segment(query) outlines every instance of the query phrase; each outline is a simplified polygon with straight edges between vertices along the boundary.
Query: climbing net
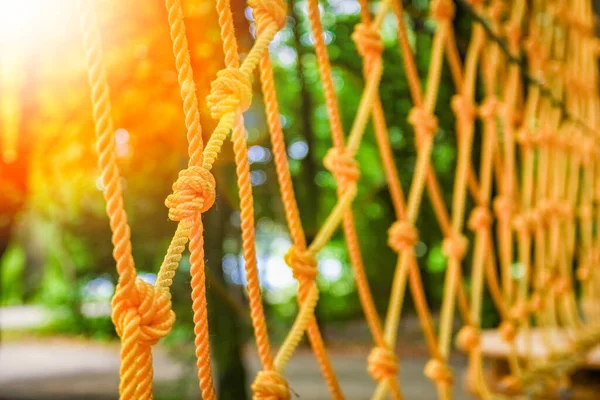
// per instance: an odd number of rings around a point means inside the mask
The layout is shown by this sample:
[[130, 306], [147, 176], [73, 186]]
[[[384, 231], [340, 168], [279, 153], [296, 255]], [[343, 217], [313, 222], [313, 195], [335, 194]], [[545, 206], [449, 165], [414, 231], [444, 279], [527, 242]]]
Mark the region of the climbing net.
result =
[[[199, 384], [204, 399], [216, 399], [211, 370], [206, 297], [202, 214], [215, 203], [215, 179], [210, 171], [231, 132], [240, 200], [242, 240], [252, 324], [262, 368], [251, 385], [255, 399], [290, 399], [290, 392], [283, 372], [305, 331], [333, 399], [344, 397], [329, 359], [313, 312], [318, 299], [316, 256], [340, 225], [343, 230], [361, 304], [375, 344], [365, 364], [378, 385], [372, 399], [402, 398], [396, 352], [397, 331], [407, 284], [414, 301], [431, 357], [423, 373], [433, 381], [442, 400], [451, 398], [453, 374], [448, 365], [456, 307], [464, 324], [457, 336], [457, 346], [469, 354], [469, 373], [477, 393], [483, 398], [499, 397], [484, 382], [480, 335], [483, 292], [486, 286], [502, 319], [499, 331], [509, 345], [511, 374], [504, 383], [511, 391], [539, 390], [557, 382], [568, 384], [568, 373], [584, 361], [589, 350], [600, 341], [600, 277], [593, 271], [600, 258], [600, 198], [598, 144], [597, 44], [589, 0], [500, 0], [457, 2], [476, 16], [465, 58], [460, 58], [454, 38], [453, 21], [455, 6], [454, 0], [432, 0], [429, 13], [436, 22], [429, 68], [423, 89], [408, 36], [400, 0], [379, 0], [372, 16], [367, 0], [360, 0], [361, 19], [352, 36], [363, 62], [364, 90], [349, 134], [344, 134], [317, 0], [308, 0], [308, 10], [333, 143], [323, 162], [337, 182], [337, 202], [312, 242], [306, 243], [289, 170], [268, 45], [287, 21], [285, 0], [249, 0], [257, 29], [256, 42], [242, 61], [238, 52], [229, 0], [216, 0], [226, 65], [217, 75], [206, 100], [212, 117], [219, 122], [205, 144], [180, 0], [165, 0], [189, 143], [189, 166], [181, 171], [165, 204], [177, 228], [153, 286], [137, 278], [116, 157], [109, 93], [93, 1], [79, 0], [100, 164], [119, 282], [112, 304], [114, 324], [121, 339], [120, 396], [125, 399], [152, 398], [152, 346], [168, 333], [176, 319], [171, 307], [170, 286], [186, 244], [190, 252], [194, 328]], [[292, 242], [285, 259], [298, 282], [299, 310], [291, 330], [275, 354], [271, 348], [263, 310], [256, 263], [254, 210], [243, 115], [252, 102], [252, 78], [258, 69], [281, 197]], [[371, 120], [397, 218], [388, 231], [388, 244], [398, 255], [386, 319], [378, 317], [366, 276], [352, 209], [361, 168], [355, 160], [367, 123]], [[389, 141], [387, 125], [378, 91], [383, 69], [380, 27], [389, 13], [395, 15], [399, 48], [408, 81], [413, 106], [407, 117], [414, 130], [417, 154], [416, 165], [407, 195], [403, 193]], [[426, 190], [444, 236], [443, 251], [448, 260], [439, 325], [436, 330], [425, 296], [414, 249], [419, 234], [415, 226]], [[450, 211], [445, 204], [431, 160], [438, 123], [434, 114], [444, 61], [449, 65], [456, 92], [450, 105], [455, 114], [458, 155]], [[529, 337], [533, 329], [539, 329], [548, 353], [544, 358], [517, 354], [515, 339], [521, 335]], [[570, 348], [557, 349], [552, 338], [557, 327], [569, 333]], [[481, 133], [481, 156], [478, 171], [473, 165], [474, 136]], [[464, 286], [462, 267], [470, 263], [470, 288]], [[468, 195], [476, 206], [467, 210]], [[522, 274], [512, 273], [516, 261]], [[475, 91], [480, 80], [483, 98]]]

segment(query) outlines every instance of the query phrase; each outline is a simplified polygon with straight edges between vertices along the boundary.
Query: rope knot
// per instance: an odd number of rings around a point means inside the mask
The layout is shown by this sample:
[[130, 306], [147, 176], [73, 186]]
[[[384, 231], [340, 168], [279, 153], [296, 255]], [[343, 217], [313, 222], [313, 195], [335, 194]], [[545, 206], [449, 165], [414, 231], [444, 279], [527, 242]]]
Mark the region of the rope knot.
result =
[[363, 57], [372, 57], [374, 58], [380, 56], [383, 51], [383, 46], [379, 32], [369, 24], [359, 23], [356, 26], [352, 36], [357, 48], [359, 54]]
[[373, 348], [368, 357], [368, 371], [375, 380], [380, 381], [389, 377], [395, 377], [398, 372], [398, 362], [395, 353], [387, 347], [378, 346]]
[[451, 384], [453, 380], [453, 375], [451, 370], [446, 363], [440, 360], [436, 359], [432, 359], [427, 362], [424, 371], [425, 376], [431, 380], [437, 383], [444, 383]]
[[180, 171], [178, 178], [172, 187], [174, 192], [166, 198], [165, 204], [169, 209], [169, 218], [174, 221], [181, 221], [187, 218], [191, 218], [199, 214], [207, 211], [214, 204], [216, 195], [215, 190], [215, 181], [214, 177], [210, 171], [202, 167], [195, 166]]
[[513, 225], [516, 231], [525, 233], [529, 231], [534, 232], [543, 225], [544, 221], [542, 216], [542, 212], [536, 209], [533, 209], [520, 215], [515, 216], [513, 220]]
[[433, 18], [440, 22], [452, 19], [454, 15], [454, 5], [452, 1], [446, 0], [434, 0], [431, 4], [431, 8], [430, 12]]
[[554, 278], [554, 274], [546, 270], [544, 270], [540, 272], [539, 277], [539, 283], [541, 286], [541, 288], [546, 290], [552, 282]]
[[542, 296], [538, 293], [534, 293], [536, 294], [533, 294], [530, 300], [529, 309], [530, 312], [537, 312], [541, 310], [544, 304]]
[[597, 147], [595, 141], [590, 138], [584, 137], [573, 145], [575, 151], [577, 151], [581, 156], [581, 160], [584, 165], [588, 165], [595, 157]]
[[575, 214], [573, 208], [569, 203], [568, 201], [564, 201], [562, 202], [558, 202], [557, 207], [557, 211], [559, 215], [562, 219], [569, 220], [573, 219]]
[[503, 322], [502, 322], [499, 328], [500, 334], [503, 339], [507, 342], [511, 343], [514, 339], [516, 335], [517, 331], [517, 330], [513, 322], [509, 321], [505, 321]]
[[418, 239], [418, 230], [408, 221], [395, 221], [388, 230], [388, 245], [398, 253], [408, 248], [412, 248]]
[[569, 292], [570, 288], [571, 288], [570, 281], [567, 277], [557, 277], [553, 285], [553, 287], [556, 293], [560, 295], [563, 295]]
[[569, 136], [565, 135], [556, 135], [558, 136], [554, 136], [554, 146], [558, 149], [566, 152], [570, 150], [571, 146], [571, 139]]
[[468, 226], [471, 230], [476, 231], [482, 230], [487, 228], [491, 225], [492, 219], [491, 213], [489, 211], [486, 206], [477, 206], [472, 211], [468, 221]]
[[491, 4], [488, 7], [488, 15], [489, 13], [491, 19], [495, 21], [497, 21], [502, 16], [505, 7], [502, 0], [492, 0]]
[[591, 220], [593, 216], [593, 213], [592, 206], [588, 205], [584, 205], [580, 207], [579, 212], [579, 216], [582, 221], [586, 221], [586, 222]]
[[539, 131], [537, 135], [537, 144], [539, 144], [543, 146], [550, 146], [553, 140], [554, 136], [553, 132], [547, 127], [542, 127]]
[[509, 393], [513, 393], [520, 392], [522, 388], [522, 386], [519, 378], [513, 375], [509, 375], [502, 379], [501, 384]]
[[473, 121], [476, 113], [476, 109], [472, 102], [469, 101], [465, 96], [461, 95], [453, 95], [451, 102], [451, 106], [456, 115], [458, 119], [464, 122]]
[[432, 114], [422, 107], [413, 107], [410, 111], [408, 116], [408, 120], [410, 124], [414, 127], [415, 131], [421, 136], [427, 136], [435, 134], [438, 128], [438, 122], [436, 117]]
[[518, 232], [525, 232], [529, 231], [529, 226], [527, 218], [525, 214], [521, 214], [514, 217], [513, 221], [513, 225], [514, 229]]
[[509, 314], [512, 319], [517, 321], [521, 321], [527, 318], [529, 310], [528, 309], [527, 304], [523, 301], [519, 301], [512, 307]]
[[494, 200], [493, 205], [494, 211], [498, 218], [508, 218], [512, 211], [512, 206], [510, 200], [505, 196], [499, 196]]
[[588, 266], [580, 266], [576, 271], [576, 276], [578, 280], [583, 281], [587, 281], [590, 277], [591, 276], [590, 269]]
[[[132, 334], [132, 329], [136, 330], [138, 344], [153, 345], [169, 333], [175, 321], [175, 315], [171, 308], [171, 301], [168, 294], [159, 290], [152, 285], [138, 278], [135, 281], [136, 301], [132, 302], [114, 301], [121, 296], [116, 296], [113, 300], [113, 307], [112, 318], [118, 335], [121, 337]], [[120, 290], [118, 286], [117, 291]]]
[[289, 400], [291, 396], [287, 382], [277, 371], [259, 371], [254, 381], [251, 386], [253, 393], [253, 400]]
[[541, 212], [537, 209], [532, 209], [528, 214], [528, 220], [529, 224], [533, 231], [539, 228], [544, 225], [544, 220]]
[[472, 326], [464, 326], [459, 332], [456, 339], [456, 343], [458, 348], [462, 350], [467, 352], [471, 352], [479, 346], [480, 342], [480, 338], [478, 330]]
[[226, 114], [231, 113], [244, 112], [250, 107], [252, 100], [252, 84], [249, 76], [237, 68], [226, 68], [221, 70], [217, 73], [217, 77], [211, 84], [211, 89], [210, 93], [207, 97], [207, 105], [211, 113], [211, 117], [218, 120]]
[[499, 108], [500, 104], [496, 97], [492, 95], [487, 96], [485, 100], [479, 108], [479, 114], [482, 119], [490, 119], [496, 116], [496, 114]]
[[519, 44], [521, 37], [521, 28], [519, 23], [515, 21], [509, 21], [505, 26], [505, 30], [507, 38], [511, 48], [517, 48]]
[[518, 132], [516, 136], [516, 141], [521, 144], [524, 148], [529, 148], [532, 146], [540, 144], [542, 138], [540, 132], [534, 132], [529, 129], [525, 128], [521, 128]]
[[550, 199], [545, 199], [540, 202], [539, 207], [540, 212], [541, 212], [545, 219], [546, 218], [550, 218], [557, 215], [555, 215], [556, 209], [556, 205], [554, 201]]
[[272, 24], [276, 24], [277, 30], [281, 30], [286, 24], [287, 10], [287, 6], [286, 2], [279, 0], [249, 0], [248, 4], [253, 10], [254, 18], [258, 27], [267, 27]]
[[543, 53], [541, 50], [539, 41], [533, 36], [528, 36], [524, 41], [524, 48], [527, 55], [532, 66], [531, 68], [535, 71], [539, 71], [541, 69], [543, 58]]
[[600, 264], [600, 251], [596, 250], [592, 250], [590, 256], [590, 262], [592, 265], [596, 264]]
[[457, 260], [461, 260], [464, 256], [468, 248], [468, 239], [463, 235], [455, 233], [450, 236], [444, 239], [442, 243], [442, 250], [445, 255], [450, 258], [453, 258]]
[[324, 158], [323, 163], [325, 167], [336, 177], [340, 178], [347, 182], [355, 182], [359, 179], [360, 173], [358, 164], [350, 154], [342, 150], [341, 151], [337, 148], [331, 148]]
[[284, 257], [285, 262], [291, 267], [293, 274], [296, 279], [304, 279], [308, 281], [313, 281], [316, 277], [318, 273], [318, 264], [313, 254], [308, 252], [309, 251], [299, 249], [296, 245], [292, 245]]

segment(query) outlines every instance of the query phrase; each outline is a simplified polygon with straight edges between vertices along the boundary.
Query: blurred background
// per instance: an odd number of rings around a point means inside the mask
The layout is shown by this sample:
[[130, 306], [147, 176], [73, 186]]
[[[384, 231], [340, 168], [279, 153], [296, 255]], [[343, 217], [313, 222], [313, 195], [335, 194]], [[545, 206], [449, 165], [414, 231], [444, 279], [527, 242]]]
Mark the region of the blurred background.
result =
[[[118, 340], [111, 322], [109, 302], [115, 287], [116, 275], [96, 158], [90, 100], [77, 9], [71, 0], [0, 0], [0, 399], [117, 398]], [[111, 90], [115, 135], [137, 268], [145, 281], [153, 282], [176, 225], [168, 220], [164, 202], [179, 171], [187, 165], [185, 130], [165, 7], [162, 1], [99, 0], [97, 6]], [[271, 44], [283, 128], [300, 211], [309, 243], [336, 201], [334, 179], [321, 163], [331, 143], [328, 122], [304, 0], [289, 0], [288, 23]], [[218, 195], [216, 205], [205, 215], [208, 299], [213, 362], [220, 399], [245, 399], [258, 365], [249, 319], [241, 245], [236, 181], [231, 146], [227, 144], [215, 168]], [[290, 245], [273, 164], [262, 101], [256, 78], [253, 106], [245, 113], [257, 226], [258, 263], [270, 333], [275, 346], [280, 343], [297, 313], [296, 283], [282, 257]], [[374, 385], [366, 370], [366, 358], [372, 342], [361, 311], [343, 238], [339, 231], [320, 255], [318, 284], [321, 294], [316, 314], [347, 397], [357, 399], [369, 398]], [[354, 207], [369, 280], [379, 311], [385, 313], [397, 254], [386, 246], [385, 233], [395, 218], [374, 138], [369, 125], [358, 158], [363, 170]], [[156, 399], [197, 398], [188, 259], [185, 255], [173, 286], [173, 306], [178, 319], [170, 335], [157, 346]], [[322, 18], [345, 128], [349, 129], [363, 89], [362, 62], [350, 37], [361, 11], [356, 0], [332, 0], [322, 3]], [[413, 133], [406, 120], [411, 101], [397, 45], [395, 20], [390, 14], [383, 26], [385, 68], [380, 93], [404, 190], [410, 186], [416, 153]], [[184, 0], [186, 25], [205, 134], [215, 127], [204, 104], [210, 83], [223, 64], [220, 36], [213, 1]], [[406, 398], [435, 398], [434, 389], [421, 372], [428, 357], [411, 301], [407, 295], [398, 349]], [[435, 312], [441, 299], [446, 260], [441, 251], [442, 236], [429, 203], [425, 199], [418, 225], [421, 240], [416, 249], [428, 299]], [[452, 110], [447, 106], [455, 89], [445, 65], [437, 111], [441, 129], [435, 139], [432, 159], [448, 204], [453, 183], [456, 148]], [[435, 24], [428, 16], [427, 0], [404, 1], [409, 34], [421, 75], [426, 75]], [[303, 344], [286, 372], [292, 389], [300, 398], [326, 399], [328, 394], [308, 345]], [[253, 43], [255, 27], [245, 0], [231, 1], [241, 53], [247, 52]], [[458, 10], [454, 23], [459, 51], [464, 55], [470, 33], [471, 17]], [[497, 314], [486, 296], [483, 326], [494, 326]], [[465, 361], [457, 354], [451, 363], [460, 369]]]

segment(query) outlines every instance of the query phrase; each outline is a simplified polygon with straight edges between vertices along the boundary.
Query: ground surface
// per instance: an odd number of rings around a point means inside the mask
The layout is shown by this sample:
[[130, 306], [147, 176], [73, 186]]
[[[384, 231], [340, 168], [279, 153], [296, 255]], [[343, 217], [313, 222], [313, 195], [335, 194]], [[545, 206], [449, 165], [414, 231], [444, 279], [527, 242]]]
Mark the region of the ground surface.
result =
[[[107, 344], [78, 341], [70, 339], [51, 339], [53, 340], [12, 342], [4, 343], [0, 348], [0, 399], [116, 399], [118, 380], [118, 343]], [[334, 366], [347, 399], [368, 399], [373, 392], [374, 384], [365, 369], [366, 352], [353, 350], [349, 353], [343, 354], [339, 351], [334, 351], [332, 357]], [[322, 379], [317, 365], [309, 351], [301, 350], [291, 361], [285, 374], [289, 379], [289, 384], [299, 399], [329, 399], [327, 389]], [[436, 399], [435, 390], [422, 373], [427, 358], [422, 355], [402, 359], [400, 377], [406, 399]], [[182, 368], [159, 349], [155, 355], [155, 377], [158, 385], [166, 381], [175, 380], [180, 376]], [[255, 374], [259, 367], [258, 360], [250, 350], [246, 356], [251, 376]], [[464, 367], [463, 359], [456, 358], [453, 363], [457, 371]], [[468, 399], [458, 387], [455, 399]]]
[[[119, 346], [117, 342], [105, 343], [69, 338], [23, 338], [11, 336], [9, 340], [0, 341], [0, 400], [84, 399], [89, 400], [117, 399], [118, 386]], [[336, 337], [349, 344], [340, 344], [329, 352], [346, 398], [350, 400], [369, 399], [376, 385], [366, 371], [367, 346], [357, 346], [350, 344], [363, 334], [352, 332], [337, 332]], [[436, 399], [435, 389], [423, 374], [423, 369], [428, 357], [416, 322], [402, 326], [401, 343], [396, 351], [401, 359], [400, 378], [406, 400]], [[301, 348], [292, 359], [285, 372], [296, 399], [324, 400], [330, 398], [327, 388], [321, 377], [319, 368], [309, 349]], [[34, 328], [45, 322], [49, 317], [40, 309], [33, 307], [0, 308], [0, 327], [5, 330], [20, 330]], [[161, 388], [178, 382], [186, 369], [191, 368], [168, 356], [165, 350], [159, 347], [154, 352], [156, 387]], [[250, 382], [260, 367], [255, 353], [250, 347], [245, 356]], [[465, 358], [458, 356], [451, 360], [452, 367], [459, 377], [466, 365]], [[468, 399], [458, 380], [454, 393], [458, 400]], [[156, 398], [162, 399], [159, 393]], [[197, 395], [190, 398], [198, 399]]]

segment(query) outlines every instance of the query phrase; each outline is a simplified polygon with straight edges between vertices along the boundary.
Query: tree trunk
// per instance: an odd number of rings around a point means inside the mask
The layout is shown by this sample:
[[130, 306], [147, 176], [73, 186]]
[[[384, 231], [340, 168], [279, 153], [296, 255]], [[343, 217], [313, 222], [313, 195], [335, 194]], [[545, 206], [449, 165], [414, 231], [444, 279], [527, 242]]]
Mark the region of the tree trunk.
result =
[[[212, 354], [216, 364], [215, 373], [215, 385], [221, 400], [242, 400], [247, 398], [246, 374], [242, 354], [242, 328], [239, 318], [231, 306], [221, 298], [217, 290], [212, 290], [208, 282], [207, 292], [209, 311], [209, 323], [211, 335], [211, 344]], [[226, 228], [229, 224], [232, 211], [228, 204], [223, 200], [224, 196], [217, 196], [217, 201], [210, 211], [204, 215], [205, 233], [205, 252], [207, 261], [206, 265], [215, 280], [222, 286], [226, 287], [222, 266], [223, 250], [223, 244], [226, 232]]]

